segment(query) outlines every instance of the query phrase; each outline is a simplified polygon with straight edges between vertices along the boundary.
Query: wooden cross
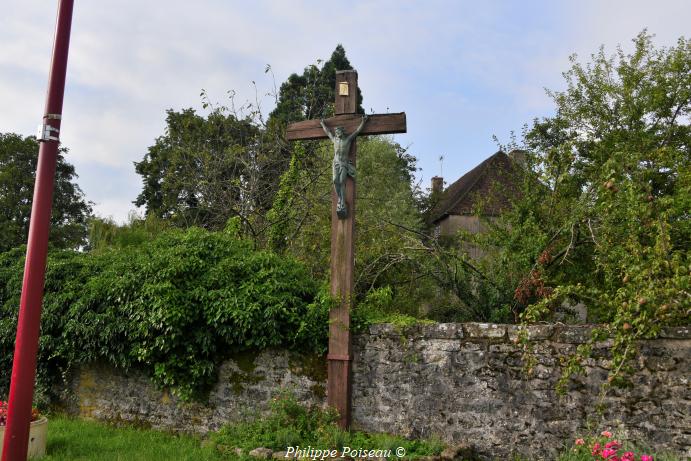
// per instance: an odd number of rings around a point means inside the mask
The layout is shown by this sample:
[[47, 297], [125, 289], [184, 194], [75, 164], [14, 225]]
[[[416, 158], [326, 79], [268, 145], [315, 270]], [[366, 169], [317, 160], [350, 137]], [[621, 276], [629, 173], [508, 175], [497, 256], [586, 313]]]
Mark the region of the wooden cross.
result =
[[[331, 295], [340, 302], [330, 310], [328, 361], [328, 386], [327, 395], [328, 405], [335, 408], [340, 414], [339, 425], [346, 429], [350, 423], [350, 387], [351, 355], [350, 310], [352, 306], [354, 279], [354, 266], [355, 182], [350, 175], [346, 181], [345, 197], [348, 213], [344, 219], [337, 217], [337, 195], [332, 187], [331, 278]], [[357, 82], [357, 72], [354, 70], [336, 71], [335, 116], [324, 121], [330, 131], [342, 126], [347, 134], [353, 133], [362, 121], [362, 114], [356, 114], [358, 89]], [[374, 114], [369, 116], [359, 135], [406, 133], [406, 117], [404, 112], [394, 114]], [[286, 140], [307, 140], [326, 139], [327, 135], [318, 120], [308, 120], [291, 124], [287, 127]], [[355, 166], [356, 160], [356, 139], [352, 139], [348, 160]]]

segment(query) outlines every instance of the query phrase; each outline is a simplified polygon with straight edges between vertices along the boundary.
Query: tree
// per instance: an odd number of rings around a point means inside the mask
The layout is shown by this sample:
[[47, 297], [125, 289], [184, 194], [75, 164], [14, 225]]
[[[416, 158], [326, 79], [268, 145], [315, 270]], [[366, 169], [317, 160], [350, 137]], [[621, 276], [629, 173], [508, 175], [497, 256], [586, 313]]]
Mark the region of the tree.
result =
[[[536, 167], [543, 182], [550, 186], [547, 205], [551, 210], [552, 236], [547, 246], [560, 283], [565, 286], [586, 282], [595, 292], [600, 308], [592, 307], [596, 319], [611, 321], [618, 310], [617, 292], [625, 289], [634, 272], [644, 278], [673, 277], [673, 273], [652, 275], [649, 271], [660, 261], [688, 260], [691, 238], [688, 210], [691, 167], [691, 129], [687, 123], [691, 108], [691, 41], [680, 39], [676, 47], [654, 50], [650, 35], [642, 33], [634, 40], [635, 50], [628, 56], [621, 50], [613, 57], [606, 57], [603, 50], [593, 57], [593, 63], [585, 67], [576, 62], [566, 74], [567, 91], [551, 93], [557, 105], [557, 116], [536, 122], [526, 136], [526, 145], [537, 154]], [[662, 296], [668, 301], [681, 305], [689, 293], [683, 291]], [[579, 266], [577, 271], [556, 270], [560, 266]]]
[[[356, 293], [362, 299], [369, 290], [390, 286], [399, 300], [411, 297], [415, 266], [410, 263], [409, 243], [421, 236], [422, 222], [416, 199], [417, 187], [412, 183], [417, 160], [399, 145], [384, 136], [358, 139], [356, 237]], [[306, 263], [315, 279], [326, 281], [330, 264], [332, 168], [333, 147], [328, 142], [322, 143], [313, 160], [314, 169], [300, 168], [300, 162], [305, 154], [304, 146], [297, 142], [291, 166], [282, 178], [281, 185], [269, 217], [272, 224], [269, 240], [273, 249], [291, 254]]]
[[146, 214], [165, 219], [180, 227], [199, 226], [210, 229], [222, 229], [230, 217], [239, 216], [252, 236], [256, 233], [254, 218], [270, 206], [272, 195], [272, 184], [260, 180], [265, 171], [272, 168], [275, 159], [262, 143], [261, 131], [250, 118], [239, 119], [224, 108], [213, 108], [207, 117], [199, 116], [192, 108], [178, 112], [169, 109], [166, 120], [166, 132], [149, 148], [142, 161], [135, 163], [135, 170], [143, 178], [143, 189], [134, 203], [146, 207]]
[[[4, 251], [27, 242], [38, 156], [39, 145], [34, 136], [26, 137], [11, 133], [0, 134], [0, 251]], [[92, 211], [90, 203], [86, 201], [83, 192], [74, 181], [77, 177], [74, 167], [65, 160], [64, 155], [68, 150], [62, 147], [58, 153], [51, 220], [51, 227], [49, 240], [52, 245], [59, 248], [77, 248], [84, 244], [87, 233], [87, 223]]]
[[[198, 115], [193, 109], [167, 112], [165, 133], [149, 148], [142, 161], [135, 163], [136, 172], [142, 176], [143, 189], [134, 203], [146, 207], [146, 215], [159, 217], [181, 227], [200, 226], [210, 229], [222, 229], [229, 218], [236, 216], [242, 220], [244, 230], [260, 244], [264, 244], [264, 235], [268, 225], [265, 219], [266, 212], [272, 207], [282, 174], [288, 169], [291, 157], [291, 147], [285, 143], [283, 133], [287, 122], [332, 113], [336, 69], [352, 69], [340, 44], [323, 67], [308, 66], [301, 77], [293, 73], [281, 87], [277, 99], [277, 105], [265, 125], [259, 108], [252, 104], [242, 107], [249, 110], [245, 115], [223, 106], [211, 104], [202, 90], [203, 106], [211, 110], [207, 116]], [[304, 155], [301, 164], [302, 168], [312, 169], [312, 155]], [[311, 153], [317, 149], [318, 143], [309, 143], [307, 149]]]
[[[352, 70], [353, 68], [348, 59], [344, 48], [339, 43], [330, 57], [321, 68], [316, 65], [311, 65], [305, 68], [302, 75], [291, 74], [285, 82], [280, 87], [276, 108], [270, 114], [269, 123], [276, 123], [284, 127], [293, 122], [317, 118], [326, 118], [333, 115], [333, 103], [335, 95], [335, 71], [340, 70]], [[362, 95], [358, 86], [358, 113], [364, 113], [362, 106]]]
[[[302, 171], [306, 171], [308, 176], [315, 180], [322, 175], [321, 151], [323, 143], [319, 141], [309, 141], [288, 145], [283, 142], [285, 130], [289, 123], [309, 119], [329, 117], [333, 115], [333, 102], [335, 98], [335, 81], [336, 71], [354, 69], [346, 56], [345, 49], [339, 43], [329, 59], [320, 68], [321, 60], [305, 68], [301, 76], [293, 72], [281, 86], [276, 101], [276, 107], [270, 114], [267, 124], [267, 131], [279, 147], [280, 157], [287, 159], [280, 178], [275, 178], [274, 184], [280, 184], [269, 218], [269, 224], [274, 231], [277, 227], [272, 223], [285, 221], [285, 216], [281, 217], [275, 214], [283, 212], [286, 201], [290, 200], [289, 195], [295, 193], [296, 189], [291, 189]], [[283, 249], [284, 230], [279, 237], [272, 231], [269, 236], [269, 245], [276, 250]], [[362, 94], [358, 86], [358, 113], [364, 113], [362, 106]]]
[[[493, 232], [481, 237], [488, 248], [494, 248], [495, 257], [484, 262], [484, 272], [506, 291], [513, 291], [513, 308], [526, 322], [550, 318], [555, 308], [565, 302], [583, 301], [588, 307], [589, 321], [607, 323], [606, 331], [614, 337], [614, 371], [610, 381], [616, 382], [635, 353], [635, 339], [653, 337], [663, 326], [688, 322], [691, 303], [690, 251], [691, 167], [691, 41], [681, 38], [675, 47], [654, 49], [650, 36], [643, 32], [634, 39], [634, 52], [626, 55], [621, 49], [609, 58], [602, 48], [585, 66], [572, 57], [572, 67], [565, 74], [566, 90], [550, 93], [556, 105], [556, 115], [535, 121], [524, 136], [533, 178], [546, 186], [525, 188], [524, 197], [496, 223], [489, 223]], [[578, 371], [577, 361], [566, 372]]]

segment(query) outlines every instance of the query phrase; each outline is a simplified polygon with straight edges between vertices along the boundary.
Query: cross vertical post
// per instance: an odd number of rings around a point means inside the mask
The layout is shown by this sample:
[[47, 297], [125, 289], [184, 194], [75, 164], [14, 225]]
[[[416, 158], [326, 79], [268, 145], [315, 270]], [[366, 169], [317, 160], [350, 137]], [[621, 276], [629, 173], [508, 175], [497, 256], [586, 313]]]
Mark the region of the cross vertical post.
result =
[[[334, 116], [326, 120], [306, 120], [290, 124], [286, 130], [286, 140], [311, 140], [331, 138], [335, 147], [334, 168], [334, 186], [337, 186], [337, 170], [340, 170], [338, 184], [342, 184], [340, 177], [345, 176], [344, 206], [339, 216], [337, 187], [332, 188], [330, 292], [337, 304], [330, 310], [328, 364], [327, 403], [339, 412], [339, 425], [343, 428], [349, 428], [351, 413], [351, 351], [350, 310], [353, 306], [354, 276], [355, 190], [355, 182], [350, 172], [355, 170], [357, 135], [368, 135], [406, 133], [406, 113], [373, 114], [366, 117], [362, 114], [357, 114], [358, 98], [357, 71], [353, 70], [336, 71]], [[344, 151], [344, 142], [350, 142], [348, 161], [338, 158]], [[350, 141], [346, 141], [345, 131], [354, 137]], [[339, 130], [343, 137], [337, 139]]]
[[[332, 214], [330, 282], [331, 294], [338, 304], [331, 309], [329, 317], [328, 378], [327, 391], [328, 405], [339, 411], [339, 425], [344, 428], [348, 427], [350, 422], [351, 364], [351, 348], [350, 315], [354, 284], [355, 180], [348, 175], [345, 196], [348, 213], [346, 219], [339, 219], [336, 213], [337, 193], [332, 189]], [[357, 71], [336, 71], [335, 115], [355, 114], [357, 107]], [[353, 139], [350, 147], [349, 160], [356, 167], [357, 139]]]

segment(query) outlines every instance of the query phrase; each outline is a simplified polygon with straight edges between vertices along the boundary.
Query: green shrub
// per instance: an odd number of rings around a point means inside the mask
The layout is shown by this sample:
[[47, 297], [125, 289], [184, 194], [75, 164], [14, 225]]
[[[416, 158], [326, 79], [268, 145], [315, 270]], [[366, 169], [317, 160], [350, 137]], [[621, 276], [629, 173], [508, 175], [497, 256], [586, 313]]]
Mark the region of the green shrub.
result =
[[[250, 242], [237, 238], [232, 232], [209, 232], [195, 228], [186, 231], [170, 230], [143, 244], [102, 251], [97, 254], [64, 251], [51, 253], [48, 260], [39, 357], [39, 384], [47, 385], [75, 365], [95, 361], [105, 361], [121, 369], [137, 366], [147, 370], [158, 385], [169, 387], [182, 398], [200, 397], [216, 382], [217, 365], [231, 354], [243, 350], [282, 347], [323, 351], [326, 343], [326, 298], [317, 297], [318, 286], [298, 262], [266, 251], [255, 251]], [[10, 371], [23, 267], [23, 248], [0, 254], [0, 369]], [[7, 389], [10, 372], [0, 374], [0, 395]]]
[[370, 289], [367, 293], [362, 301], [355, 305], [352, 314], [352, 320], [351, 324], [355, 332], [365, 331], [370, 325], [375, 324], [388, 323], [400, 328], [402, 328], [422, 323], [436, 323], [432, 320], [422, 319], [400, 312], [397, 305], [394, 300], [395, 296], [392, 288], [388, 285], [383, 287]]
[[269, 414], [261, 418], [254, 418], [249, 421], [225, 426], [218, 433], [211, 435], [214, 442], [221, 447], [226, 447], [229, 451], [236, 446], [246, 451], [259, 447], [264, 447], [276, 450], [285, 450], [289, 447], [311, 447], [324, 450], [334, 449], [339, 450], [346, 446], [355, 449], [372, 450], [377, 449], [394, 451], [399, 447], [404, 447], [406, 458], [440, 454], [445, 445], [438, 440], [409, 440], [388, 434], [372, 434], [355, 431], [345, 431], [336, 426], [337, 414], [334, 410], [324, 410], [315, 406], [308, 407], [301, 404], [289, 393], [283, 393], [272, 400]]

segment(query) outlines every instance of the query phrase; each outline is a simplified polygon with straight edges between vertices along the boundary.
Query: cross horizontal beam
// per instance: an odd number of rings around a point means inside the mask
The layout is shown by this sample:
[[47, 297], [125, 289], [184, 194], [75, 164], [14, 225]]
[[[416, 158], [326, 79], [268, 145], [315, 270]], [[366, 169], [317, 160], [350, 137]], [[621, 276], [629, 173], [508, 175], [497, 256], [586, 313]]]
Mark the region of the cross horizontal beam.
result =
[[[371, 135], [384, 134], [405, 133], [407, 128], [406, 121], [406, 113], [383, 114], [377, 114], [369, 115], [368, 120], [360, 134], [361, 135]], [[307, 140], [326, 139], [327, 137], [320, 124], [320, 120], [308, 120], [290, 124], [286, 129], [286, 140]], [[329, 129], [333, 129], [338, 126], [343, 127], [346, 133], [352, 133], [358, 126], [362, 119], [362, 114], [344, 114], [325, 119], [325, 123]]]

